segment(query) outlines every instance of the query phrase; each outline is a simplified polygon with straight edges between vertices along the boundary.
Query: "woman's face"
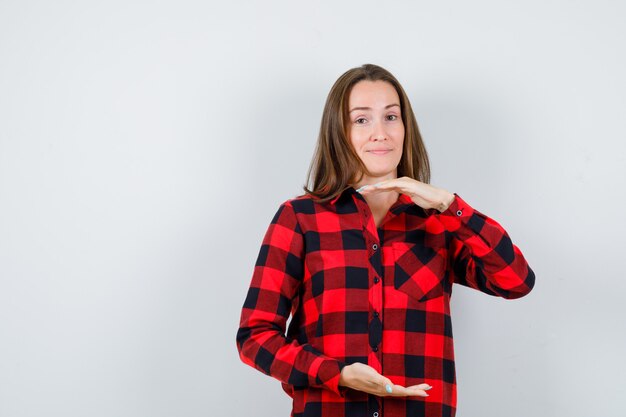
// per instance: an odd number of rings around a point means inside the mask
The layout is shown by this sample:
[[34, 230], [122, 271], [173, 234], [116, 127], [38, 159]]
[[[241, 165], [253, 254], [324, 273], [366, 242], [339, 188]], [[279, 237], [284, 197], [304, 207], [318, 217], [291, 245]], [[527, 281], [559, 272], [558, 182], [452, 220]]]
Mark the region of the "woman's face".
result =
[[392, 178], [397, 178], [397, 167], [401, 159], [405, 132], [401, 116], [400, 99], [394, 87], [386, 81], [373, 81], [363, 80], [354, 85], [349, 96], [349, 137], [353, 147], [373, 177], [364, 176], [358, 185], [370, 184]]

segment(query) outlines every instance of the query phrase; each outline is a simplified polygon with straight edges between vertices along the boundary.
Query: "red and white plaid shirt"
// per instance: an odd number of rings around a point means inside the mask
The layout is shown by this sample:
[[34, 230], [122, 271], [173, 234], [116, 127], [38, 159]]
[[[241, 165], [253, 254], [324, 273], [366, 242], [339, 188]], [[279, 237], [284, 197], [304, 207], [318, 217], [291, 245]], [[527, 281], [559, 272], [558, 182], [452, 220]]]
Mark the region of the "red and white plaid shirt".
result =
[[[449, 305], [453, 283], [458, 283], [492, 295], [512, 299], [528, 295], [534, 284], [535, 276], [518, 247], [512, 243], [506, 231], [495, 221], [473, 208], [456, 194], [453, 203], [443, 212], [432, 209], [424, 210], [403, 193], [393, 204], [378, 229], [366, 200], [353, 187], [349, 187], [333, 201], [323, 204], [305, 195], [290, 199], [280, 205], [264, 237], [244, 304], [237, 336], [237, 347], [243, 362], [281, 381], [283, 388], [293, 399], [292, 417], [403, 417], [408, 416], [449, 417], [455, 415], [457, 399], [453, 339]], [[396, 384], [407, 386], [430, 383], [429, 397], [381, 397], [338, 386], [341, 367], [355, 362], [367, 363]], [[291, 313], [292, 318], [287, 330], [286, 324]]]

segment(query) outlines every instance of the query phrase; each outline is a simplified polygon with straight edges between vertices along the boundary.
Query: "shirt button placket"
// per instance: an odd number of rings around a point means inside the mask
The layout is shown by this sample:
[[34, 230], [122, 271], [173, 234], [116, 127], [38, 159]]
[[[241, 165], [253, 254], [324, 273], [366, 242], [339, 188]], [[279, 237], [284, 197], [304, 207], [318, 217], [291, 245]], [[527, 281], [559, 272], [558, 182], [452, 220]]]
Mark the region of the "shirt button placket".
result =
[[372, 417], [382, 417], [380, 412], [381, 406], [380, 402], [379, 401], [379, 397], [370, 394], [369, 396], [368, 394], [369, 409], [369, 413], [368, 415]]
[[[369, 326], [369, 336], [370, 346], [373, 352], [379, 352], [379, 345], [382, 339], [382, 324], [380, 318], [380, 312], [382, 308], [382, 290], [378, 285], [371, 287], [373, 294], [371, 308], [372, 306], [372, 319]], [[373, 243], [371, 247], [375, 251], [379, 248], [378, 243]], [[379, 280], [377, 272], [374, 278], [375, 285]]]

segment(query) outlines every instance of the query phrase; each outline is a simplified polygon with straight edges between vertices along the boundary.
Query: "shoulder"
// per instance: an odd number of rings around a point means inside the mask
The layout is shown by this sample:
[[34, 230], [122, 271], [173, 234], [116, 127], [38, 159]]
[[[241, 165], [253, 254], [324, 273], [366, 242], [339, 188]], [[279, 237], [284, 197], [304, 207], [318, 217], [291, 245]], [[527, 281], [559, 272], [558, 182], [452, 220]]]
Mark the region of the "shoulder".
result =
[[311, 196], [306, 194], [302, 194], [285, 200], [280, 204], [280, 209], [287, 208], [293, 211], [298, 214], [314, 214], [320, 210], [320, 204], [315, 198]]

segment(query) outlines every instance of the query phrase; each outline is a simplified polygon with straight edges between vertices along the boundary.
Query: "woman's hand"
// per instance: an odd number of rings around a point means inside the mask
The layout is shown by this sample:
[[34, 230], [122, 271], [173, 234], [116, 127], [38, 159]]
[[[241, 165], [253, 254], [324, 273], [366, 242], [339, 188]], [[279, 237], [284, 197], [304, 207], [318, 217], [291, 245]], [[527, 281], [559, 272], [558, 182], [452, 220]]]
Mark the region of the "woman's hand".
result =
[[393, 384], [391, 380], [381, 375], [374, 368], [362, 363], [356, 362], [343, 368], [340, 375], [339, 385], [379, 396], [418, 396], [427, 397], [429, 396], [425, 391], [433, 388], [426, 383], [407, 387]]
[[382, 181], [376, 184], [363, 186], [357, 190], [363, 195], [367, 195], [384, 191], [396, 191], [410, 196], [413, 202], [424, 209], [429, 209], [433, 208], [441, 212], [445, 211], [454, 200], [454, 194], [447, 191], [419, 181], [409, 177], [405, 176], [400, 178], [390, 179]]

